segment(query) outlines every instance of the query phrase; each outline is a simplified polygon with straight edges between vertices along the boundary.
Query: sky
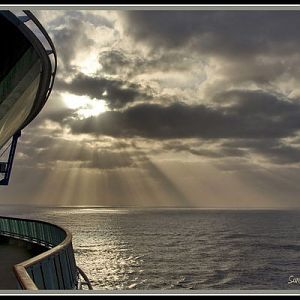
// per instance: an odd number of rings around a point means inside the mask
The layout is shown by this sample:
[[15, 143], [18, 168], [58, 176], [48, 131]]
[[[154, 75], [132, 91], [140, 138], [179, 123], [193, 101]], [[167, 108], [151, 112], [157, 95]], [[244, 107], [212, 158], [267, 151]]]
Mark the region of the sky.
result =
[[98, 10], [37, 10], [33, 11], [50, 35], [55, 45], [58, 57], [58, 71], [52, 93], [43, 110], [31, 124], [25, 128], [19, 141], [10, 183], [8, 187], [1, 187], [0, 203], [57, 206], [85, 205], [89, 206], [188, 207], [213, 208], [300, 208], [300, 51], [300, 11], [232, 10]]

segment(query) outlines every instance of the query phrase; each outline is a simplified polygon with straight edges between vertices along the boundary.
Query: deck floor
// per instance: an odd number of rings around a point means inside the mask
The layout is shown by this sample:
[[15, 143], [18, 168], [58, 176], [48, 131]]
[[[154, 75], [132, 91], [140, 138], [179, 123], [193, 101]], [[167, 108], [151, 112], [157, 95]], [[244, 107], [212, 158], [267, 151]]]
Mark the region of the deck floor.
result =
[[18, 263], [22, 262], [28, 259], [33, 256], [32, 252], [24, 247], [19, 246], [15, 244], [11, 244], [7, 242], [1, 242], [0, 245], [0, 290], [17, 290], [17, 283], [16, 278], [13, 271], [13, 266]]

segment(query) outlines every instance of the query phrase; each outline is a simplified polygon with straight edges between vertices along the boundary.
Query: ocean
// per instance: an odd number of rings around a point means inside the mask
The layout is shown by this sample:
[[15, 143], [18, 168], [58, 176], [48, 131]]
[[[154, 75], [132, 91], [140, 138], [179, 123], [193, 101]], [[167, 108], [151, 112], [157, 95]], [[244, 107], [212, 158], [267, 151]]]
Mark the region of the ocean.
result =
[[40, 208], [3, 206], [1, 215], [35, 219], [53, 222], [70, 230], [73, 235], [73, 245], [77, 263], [89, 277], [95, 290], [245, 290], [300, 290], [300, 256], [300, 211], [258, 210], [211, 210], [189, 209], [121, 209], [87, 208]]

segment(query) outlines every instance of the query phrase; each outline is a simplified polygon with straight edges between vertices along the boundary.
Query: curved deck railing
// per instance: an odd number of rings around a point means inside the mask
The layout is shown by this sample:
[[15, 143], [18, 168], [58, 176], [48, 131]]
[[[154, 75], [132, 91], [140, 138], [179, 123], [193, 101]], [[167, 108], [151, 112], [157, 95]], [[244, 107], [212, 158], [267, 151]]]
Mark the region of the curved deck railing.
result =
[[43, 27], [36, 17], [28, 10], [23, 11], [29, 19], [33, 21], [35, 25], [42, 34], [48, 43], [50, 47], [51, 48], [46, 51], [49, 57], [52, 53], [53, 55], [53, 62], [50, 58], [52, 72], [51, 70], [51, 78], [48, 90], [45, 98], [46, 102], [52, 90], [54, 83], [54, 79], [56, 74], [57, 68], [57, 55], [55, 47], [52, 41], [47, 32]]
[[[77, 269], [72, 244], [72, 236], [69, 231], [56, 225], [41, 221], [4, 217], [0, 217], [0, 235], [8, 237], [14, 238], [43, 246], [50, 249], [36, 256], [14, 266], [14, 270], [18, 283], [20, 289], [32, 290], [45, 289], [77, 289], [80, 282], [79, 275], [83, 272]], [[86, 283], [91, 288], [90, 283]]]

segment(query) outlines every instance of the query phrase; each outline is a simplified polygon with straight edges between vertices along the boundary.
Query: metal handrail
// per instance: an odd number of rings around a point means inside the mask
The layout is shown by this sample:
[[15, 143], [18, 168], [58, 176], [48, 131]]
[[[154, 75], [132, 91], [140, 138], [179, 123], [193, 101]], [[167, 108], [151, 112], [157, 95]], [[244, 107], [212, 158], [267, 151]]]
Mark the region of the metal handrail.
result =
[[81, 289], [82, 289], [82, 285], [87, 285], [89, 290], [93, 290], [93, 288], [89, 279], [82, 269], [78, 266], [77, 267], [79, 274], [80, 275], [82, 276], [85, 281], [83, 281], [79, 280], [78, 284], [78, 288]]
[[[47, 222], [9, 217], [4, 217], [0, 216], [0, 220], [5, 220], [2, 227], [10, 227], [8, 228], [0, 228], [0, 235], [6, 236], [33, 243], [43, 246], [49, 249], [42, 253], [23, 262], [16, 264], [13, 269], [20, 287], [21, 289], [30, 290], [38, 290], [39, 288], [36, 281], [37, 273], [34, 271], [43, 268], [43, 264], [49, 264], [48, 267], [52, 267], [52, 271], [48, 270], [49, 273], [56, 277], [46, 278], [46, 280], [42, 274], [44, 287], [48, 286], [55, 289], [64, 289], [68, 288], [77, 289], [79, 284], [79, 275], [83, 276], [88, 283], [89, 290], [91, 287], [86, 275], [76, 266], [72, 244], [72, 235], [68, 230], [56, 225]], [[38, 238], [38, 232], [41, 228], [45, 230], [42, 234], [40, 238]], [[55, 261], [58, 257], [58, 259], [60, 265], [58, 272]], [[51, 240], [56, 232], [59, 236], [52, 241]], [[65, 259], [64, 263], [66, 267], [65, 270], [61, 260]], [[30, 230], [35, 233], [30, 236], [29, 232]], [[26, 224], [25, 229], [19, 229]], [[53, 284], [54, 281], [58, 281], [56, 285]], [[67, 274], [67, 279], [62, 277]], [[17, 226], [12, 229], [9, 229], [14, 226]], [[56, 275], [51, 274], [56, 272]], [[13, 230], [17, 227], [17, 230]]]
[[50, 37], [46, 31], [36, 17], [28, 10], [23, 10], [23, 11], [27, 16], [30, 20], [32, 20], [37, 27], [46, 39], [49, 44], [51, 48], [52, 49], [48, 52], [48, 56], [52, 54], [54, 55], [54, 68], [50, 59], [52, 71], [51, 74], [51, 79], [50, 83], [46, 96], [46, 102], [51, 93], [54, 83], [54, 79], [56, 74], [57, 68], [57, 55], [55, 47]]
[[63, 250], [71, 243], [72, 239], [71, 233], [69, 232], [66, 236], [65, 240], [60, 244], [54, 247], [49, 250], [42, 253], [36, 256], [18, 264], [14, 266], [14, 272], [20, 285], [22, 289], [27, 290], [38, 290], [38, 288], [30, 276], [26, 269], [40, 262], [41, 262], [49, 257], [58, 253]]

